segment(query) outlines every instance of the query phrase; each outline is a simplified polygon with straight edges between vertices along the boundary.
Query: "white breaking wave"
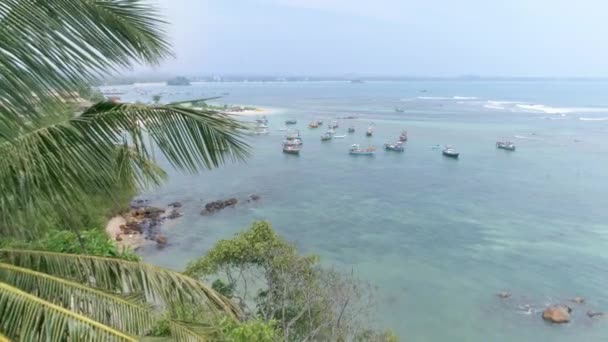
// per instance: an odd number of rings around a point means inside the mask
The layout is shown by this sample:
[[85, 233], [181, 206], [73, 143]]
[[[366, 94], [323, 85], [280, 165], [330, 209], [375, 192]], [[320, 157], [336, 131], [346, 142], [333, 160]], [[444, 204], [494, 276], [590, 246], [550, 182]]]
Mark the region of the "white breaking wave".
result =
[[538, 104], [517, 104], [516, 107], [525, 111], [530, 112], [552, 114], [557, 114], [580, 113], [608, 113], [608, 108], [598, 107], [554, 107]]
[[478, 97], [474, 97], [460, 96], [454, 96], [453, 99], [458, 100], [474, 100], [478, 99]]
[[423, 100], [450, 100], [453, 98], [447, 97], [442, 97], [424, 96], [419, 96], [416, 98]]
[[608, 117], [593, 118], [579, 117], [579, 120], [584, 121], [608, 121]]

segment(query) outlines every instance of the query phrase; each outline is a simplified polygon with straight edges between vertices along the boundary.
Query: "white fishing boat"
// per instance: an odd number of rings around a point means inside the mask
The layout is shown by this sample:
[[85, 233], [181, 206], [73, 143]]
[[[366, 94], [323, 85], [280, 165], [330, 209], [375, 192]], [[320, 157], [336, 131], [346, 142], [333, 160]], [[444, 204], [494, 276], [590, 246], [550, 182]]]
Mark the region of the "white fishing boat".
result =
[[333, 135], [333, 138], [336, 139], [341, 139], [346, 137], [346, 135]]
[[374, 155], [376, 150], [376, 148], [372, 146], [365, 149], [362, 149], [359, 144], [353, 144], [349, 150], [349, 154], [354, 155]]

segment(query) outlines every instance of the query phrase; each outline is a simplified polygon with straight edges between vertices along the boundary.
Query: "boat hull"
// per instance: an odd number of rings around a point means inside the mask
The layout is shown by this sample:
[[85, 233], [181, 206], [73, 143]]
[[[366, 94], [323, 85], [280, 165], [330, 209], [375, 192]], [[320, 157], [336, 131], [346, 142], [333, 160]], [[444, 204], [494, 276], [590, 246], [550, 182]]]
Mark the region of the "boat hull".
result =
[[455, 152], [457, 153], [451, 152], [447, 152], [443, 151], [442, 154], [447, 157], [456, 159], [459, 158], [459, 153]]
[[500, 146], [500, 145], [496, 147], [499, 149], [501, 149], [509, 151], [514, 151], [516, 150], [515, 146]]

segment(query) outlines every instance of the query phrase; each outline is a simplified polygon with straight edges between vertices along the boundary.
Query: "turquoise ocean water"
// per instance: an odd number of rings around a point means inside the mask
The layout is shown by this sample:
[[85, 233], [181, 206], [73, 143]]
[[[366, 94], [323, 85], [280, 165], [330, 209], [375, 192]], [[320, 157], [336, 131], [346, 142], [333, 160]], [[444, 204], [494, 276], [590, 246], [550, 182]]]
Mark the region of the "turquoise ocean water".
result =
[[[220, 169], [193, 175], [170, 171], [170, 179], [165, 185], [142, 196], [161, 206], [176, 200], [184, 202], [184, 217], [167, 223], [164, 228], [171, 244], [163, 250], [147, 249], [142, 252], [146, 261], [181, 270], [188, 261], [203, 254], [217, 239], [229, 237], [257, 219], [268, 219], [279, 232], [305, 252], [318, 253], [326, 264], [346, 269], [354, 268], [361, 277], [377, 286], [378, 326], [391, 328], [408, 341], [608, 341], [608, 319], [589, 319], [586, 310], [608, 310], [608, 87], [608, 82], [485, 82], [423, 82], [369, 82], [358, 85], [344, 82], [268, 83], [206, 83], [183, 87], [146, 85], [123, 87], [125, 101], [150, 101], [153, 94], [165, 92], [162, 101], [174, 101], [230, 93], [219, 102], [277, 108], [279, 113], [269, 116], [270, 135], [250, 138], [253, 153], [246, 164], [230, 164]], [[574, 320], [568, 325], [552, 326], [541, 321], [540, 312], [545, 305], [564, 301], [577, 295], [587, 298], [586, 305], [574, 305]], [[396, 139], [404, 128], [410, 135], [403, 154], [379, 151], [375, 157], [353, 157], [346, 153], [352, 143], [378, 146]], [[354, 124], [357, 133], [324, 144], [319, 140], [324, 128], [310, 131], [306, 126], [313, 118], [331, 119], [349, 115], [358, 116], [357, 120], [341, 120], [337, 134], [346, 134], [346, 128]], [[206, 218], [198, 214], [205, 202], [232, 197], [243, 198], [253, 193], [263, 196], [257, 205], [243, 205]], [[300, 157], [281, 153], [283, 121], [295, 117], [305, 140]], [[461, 153], [459, 161], [445, 158], [430, 145], [452, 143]], [[511, 153], [494, 148], [496, 139], [509, 138], [517, 144], [517, 151]], [[375, 136], [366, 139], [363, 132], [372, 121], [375, 125]], [[512, 292], [512, 298], [504, 302], [495, 296], [500, 291]], [[404, 108], [404, 113], [394, 112], [394, 107]]]

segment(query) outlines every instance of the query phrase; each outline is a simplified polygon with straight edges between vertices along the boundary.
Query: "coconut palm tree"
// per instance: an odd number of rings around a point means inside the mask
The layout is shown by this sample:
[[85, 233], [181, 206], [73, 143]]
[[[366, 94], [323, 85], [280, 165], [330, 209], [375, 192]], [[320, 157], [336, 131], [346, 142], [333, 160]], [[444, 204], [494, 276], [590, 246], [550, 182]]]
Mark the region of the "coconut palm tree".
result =
[[[153, 146], [177, 169], [189, 172], [216, 167], [229, 160], [241, 160], [249, 151], [244, 141], [245, 127], [233, 118], [218, 112], [193, 109], [176, 104], [150, 106], [109, 102], [94, 103], [83, 107], [77, 91], [88, 87], [103, 76], [140, 64], [154, 65], [172, 54], [163, 29], [165, 24], [156, 8], [146, 0], [1, 0], [0, 6], [0, 236], [37, 234], [12, 223], [20, 217], [35, 215], [42, 210], [68, 211], [91, 193], [105, 194], [111, 201], [115, 187], [133, 187], [137, 189], [160, 183], [165, 173], [155, 164], [149, 149]], [[238, 317], [240, 312], [228, 300], [197, 281], [177, 273], [141, 263], [89, 256], [2, 249], [0, 253], [0, 341], [11, 339], [26, 341], [47, 340], [124, 341], [149, 334], [159, 321], [166, 320], [172, 335], [176, 340], [193, 341], [203, 340], [211, 333], [208, 323], [219, 316]]]
[[131, 341], [149, 334], [161, 321], [168, 325], [172, 339], [179, 341], [205, 341], [211, 339], [216, 332], [212, 324], [219, 319], [239, 319], [241, 311], [227, 299], [201, 283], [179, 273], [142, 263], [92, 256], [21, 250], [0, 250], [0, 336], [23, 341], [54, 341], [65, 340], [82, 341]]
[[151, 157], [150, 147], [154, 146], [175, 168], [189, 172], [216, 167], [229, 160], [241, 160], [249, 151], [244, 141], [245, 127], [232, 117], [215, 111], [193, 109], [179, 104], [152, 105], [100, 102], [75, 112], [74, 107], [79, 95], [75, 90], [86, 88], [100, 77], [141, 63], [154, 65], [171, 54], [164, 30], [164, 22], [157, 9], [146, 0], [53, 0], [3, 0], [0, 4], [0, 157], [0, 234], [18, 235], [38, 233], [13, 224], [18, 217], [36, 215], [42, 208], [67, 211], [92, 193], [100, 193], [112, 200], [117, 185], [139, 189], [160, 183], [165, 175]]

